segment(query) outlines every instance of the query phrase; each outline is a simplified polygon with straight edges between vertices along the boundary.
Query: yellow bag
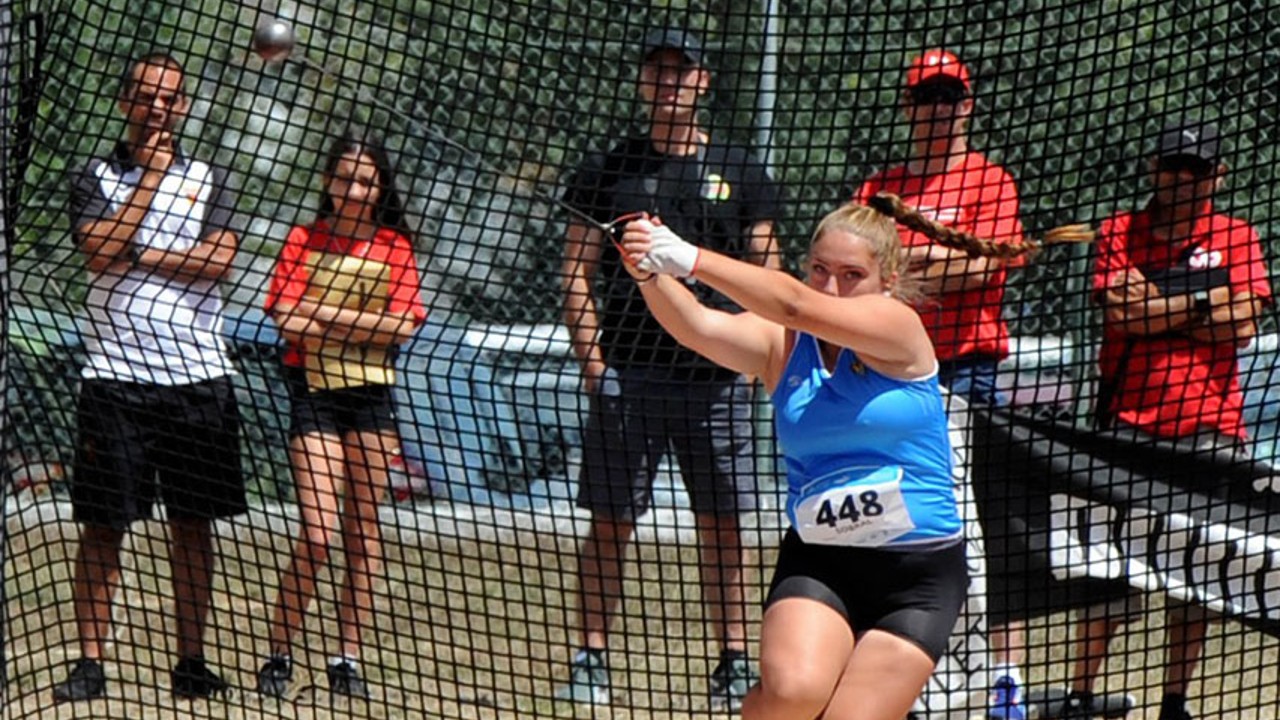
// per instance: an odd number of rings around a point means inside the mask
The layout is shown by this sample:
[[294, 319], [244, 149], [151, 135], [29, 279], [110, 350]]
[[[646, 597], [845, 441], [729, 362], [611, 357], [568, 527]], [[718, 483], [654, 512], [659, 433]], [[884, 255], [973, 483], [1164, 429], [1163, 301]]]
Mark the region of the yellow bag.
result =
[[[380, 313], [385, 310], [389, 294], [391, 267], [387, 263], [344, 254], [313, 252], [308, 260], [311, 270], [307, 298], [323, 304]], [[313, 390], [336, 389], [372, 384], [391, 385], [395, 380], [387, 347], [342, 343], [329, 343], [316, 348], [308, 348], [305, 354], [308, 386]]]

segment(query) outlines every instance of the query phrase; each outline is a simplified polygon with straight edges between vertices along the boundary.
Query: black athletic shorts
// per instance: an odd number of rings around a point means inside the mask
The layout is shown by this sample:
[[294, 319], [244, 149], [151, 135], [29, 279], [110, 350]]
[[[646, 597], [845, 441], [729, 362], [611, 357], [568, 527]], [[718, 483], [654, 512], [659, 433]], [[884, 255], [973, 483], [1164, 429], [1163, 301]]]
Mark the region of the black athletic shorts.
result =
[[91, 379], [82, 382], [77, 409], [79, 432], [71, 489], [75, 520], [87, 524], [123, 530], [133, 521], [149, 517], [158, 493], [172, 519], [211, 519], [244, 513], [247, 508], [239, 450], [239, 418], [231, 379], [225, 377], [198, 383], [174, 386]]
[[694, 513], [730, 518], [755, 508], [755, 474], [752, 415], [753, 388], [745, 378], [698, 382], [651, 379], [642, 371], [609, 369], [603, 378], [600, 389], [590, 398], [589, 415], [583, 431], [583, 462], [578, 480], [577, 505], [597, 515], [632, 521], [647, 512], [652, 500], [652, 488], [661, 459], [669, 452], [674, 452]]
[[818, 601], [840, 613], [849, 623], [856, 638], [873, 629], [885, 631], [908, 640], [919, 646], [936, 662], [943, 654], [967, 593], [968, 573], [963, 542], [939, 550], [905, 551], [805, 544], [793, 529], [789, 529], [783, 540], [765, 607], [786, 598], [806, 598]]
[[292, 405], [290, 434], [295, 437], [318, 433], [333, 435], [343, 435], [349, 432], [392, 431], [397, 429], [391, 387], [386, 385], [366, 385], [330, 390], [310, 390], [306, 383], [305, 372], [302, 368], [287, 367], [286, 371]]

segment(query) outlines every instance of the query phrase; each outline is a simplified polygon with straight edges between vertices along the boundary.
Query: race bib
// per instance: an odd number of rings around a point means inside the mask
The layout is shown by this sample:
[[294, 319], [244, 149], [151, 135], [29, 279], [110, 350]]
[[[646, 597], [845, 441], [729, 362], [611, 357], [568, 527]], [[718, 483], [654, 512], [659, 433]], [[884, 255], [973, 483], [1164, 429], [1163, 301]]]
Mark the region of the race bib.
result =
[[803, 541], [810, 544], [867, 547], [883, 546], [915, 529], [915, 525], [907, 509], [901, 490], [902, 467], [853, 467], [834, 472], [812, 481], [801, 489], [788, 511], [793, 526]]

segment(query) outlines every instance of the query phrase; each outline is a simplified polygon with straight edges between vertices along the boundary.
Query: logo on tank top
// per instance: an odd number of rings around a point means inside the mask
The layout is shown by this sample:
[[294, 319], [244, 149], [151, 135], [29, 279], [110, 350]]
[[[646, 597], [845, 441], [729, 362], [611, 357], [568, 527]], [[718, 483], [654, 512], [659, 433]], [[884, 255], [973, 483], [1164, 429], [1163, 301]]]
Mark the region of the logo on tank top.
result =
[[705, 199], [720, 202], [724, 202], [729, 200], [731, 196], [731, 186], [721, 175], [712, 173], [707, 175], [703, 183], [703, 190], [702, 197]]
[[856, 375], [864, 375], [866, 371], [866, 366], [860, 359], [856, 359], [850, 364], [850, 368]]

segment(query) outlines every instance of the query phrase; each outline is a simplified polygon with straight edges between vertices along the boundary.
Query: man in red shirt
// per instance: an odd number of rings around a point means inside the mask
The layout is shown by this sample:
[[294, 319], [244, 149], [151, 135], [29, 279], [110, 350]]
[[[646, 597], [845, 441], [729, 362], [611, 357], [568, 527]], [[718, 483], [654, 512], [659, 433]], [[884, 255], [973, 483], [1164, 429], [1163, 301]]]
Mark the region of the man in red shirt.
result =
[[[1016, 242], [1022, 239], [1018, 194], [1012, 175], [968, 146], [968, 123], [974, 108], [970, 70], [952, 53], [935, 48], [914, 59], [907, 69], [903, 108], [911, 130], [911, 153], [907, 163], [878, 172], [862, 184], [854, 199], [862, 204], [881, 190], [893, 193], [928, 217], [943, 224], [998, 243]], [[1008, 353], [1009, 333], [1001, 314], [1007, 267], [1021, 261], [982, 257], [970, 258], [964, 251], [942, 247], [920, 233], [900, 227], [912, 277], [919, 281], [926, 297], [916, 306], [932, 338], [939, 363], [939, 380], [952, 393], [974, 404], [1005, 405], [1008, 398], [997, 389], [997, 365]], [[1021, 698], [1019, 666], [1025, 656], [1025, 621], [1014, 619], [991, 626], [991, 638], [995, 659], [989, 716], [995, 720], [1026, 720]]]
[[1212, 124], [1168, 127], [1161, 136], [1160, 152], [1153, 165], [1155, 194], [1142, 211], [1116, 213], [1102, 225], [1095, 290], [1103, 300], [1107, 320], [1099, 364], [1109, 404], [1099, 409], [1110, 419], [1159, 437], [1184, 438], [1207, 432], [1240, 439], [1246, 436], [1241, 417], [1243, 398], [1237, 381], [1236, 349], [1253, 336], [1260, 305], [1272, 295], [1257, 235], [1247, 222], [1214, 212], [1211, 196], [1224, 180], [1226, 168], [1218, 161], [1218, 135]]
[[[1158, 152], [1152, 163], [1154, 194], [1143, 210], [1118, 212], [1102, 224], [1094, 290], [1104, 309], [1104, 333], [1100, 356], [1099, 416], [1104, 423], [1158, 438], [1193, 440], [1197, 447], [1242, 451], [1246, 433], [1242, 418], [1243, 396], [1238, 380], [1237, 350], [1256, 334], [1256, 318], [1272, 293], [1257, 234], [1245, 221], [1214, 212], [1211, 196], [1224, 183], [1227, 166], [1221, 162], [1218, 129], [1209, 123], [1183, 122], [1166, 127], [1160, 137]], [[1167, 602], [1168, 649], [1160, 720], [1191, 720], [1185, 706], [1186, 690], [1202, 649], [1209, 619], [1201, 609]], [[1106, 654], [1107, 644], [1125, 617], [1084, 618], [1078, 627], [1079, 648], [1072, 686], [1076, 695], [1088, 696]]]
[[[911, 127], [912, 149], [907, 163], [878, 172], [862, 184], [854, 199], [862, 204], [881, 190], [893, 193], [928, 217], [943, 224], [995, 242], [1018, 242], [1022, 237], [1017, 188], [1011, 175], [969, 147], [967, 129], [974, 105], [969, 69], [953, 54], [942, 50], [931, 50], [913, 60], [906, 73], [905, 113]], [[929, 297], [917, 307], [927, 326], [941, 364], [940, 380], [955, 394], [986, 404], [1004, 404], [995, 384], [997, 363], [1008, 355], [1009, 335], [1001, 311], [1008, 261], [995, 258], [969, 258], [965, 252], [935, 244], [924, 235], [904, 228], [901, 236], [909, 254], [912, 273]]]

